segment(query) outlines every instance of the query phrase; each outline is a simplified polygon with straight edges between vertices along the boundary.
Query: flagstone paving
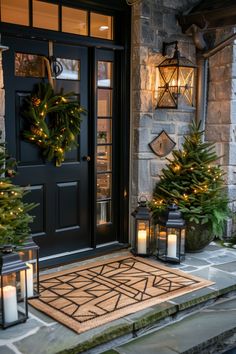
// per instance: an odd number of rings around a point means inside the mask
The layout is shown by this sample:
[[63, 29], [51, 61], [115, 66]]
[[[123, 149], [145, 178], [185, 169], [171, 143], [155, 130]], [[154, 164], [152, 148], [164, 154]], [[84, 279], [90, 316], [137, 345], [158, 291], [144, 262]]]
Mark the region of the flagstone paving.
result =
[[[236, 249], [223, 248], [211, 243], [202, 253], [186, 254], [186, 260], [179, 265], [165, 264], [166, 265], [215, 282], [213, 285], [178, 297], [146, 309], [83, 333], [79, 335], [38, 311], [29, 306], [29, 318], [26, 323], [14, 326], [5, 330], [0, 330], [0, 354], [72, 354], [85, 353], [98, 354], [108, 350], [109, 353], [136, 353], [127, 351], [130, 344], [123, 344], [149, 331], [170, 324], [176, 328], [187, 348], [192, 345], [196, 348], [199, 343], [194, 342], [191, 344], [190, 334], [185, 335], [181, 332], [186, 326], [183, 321], [172, 324], [174, 320], [178, 320], [190, 313], [188, 321], [189, 329], [192, 316], [198, 321], [199, 329], [201, 325], [200, 313], [207, 319], [211, 315], [212, 321], [222, 323], [227, 328], [232, 330], [232, 326], [236, 326], [235, 316], [236, 302], [235, 296], [236, 292]], [[172, 347], [163, 341], [160, 347], [152, 348], [159, 354], [183, 353], [183, 348], [174, 343]], [[226, 301], [227, 311], [223, 306], [220, 310], [218, 303], [222, 300]], [[216, 306], [212, 311], [204, 310], [203, 305], [208, 305]], [[72, 264], [64, 267], [59, 267], [55, 270], [67, 269], [76, 265]], [[151, 354], [151, 351], [144, 350], [145, 346], [138, 352]], [[77, 264], [87, 264], [95, 259], [83, 261]], [[130, 254], [127, 250], [113, 255]], [[110, 255], [96, 258], [96, 260], [105, 259]], [[138, 347], [145, 338], [140, 336]], [[156, 335], [160, 334], [166, 328], [156, 331]], [[54, 268], [41, 273], [55, 272]], [[217, 327], [216, 333], [220, 332], [220, 327]], [[198, 310], [197, 314], [192, 314], [194, 310]], [[222, 315], [219, 322], [219, 310]], [[193, 332], [193, 339], [197, 337]], [[195, 351], [190, 353], [204, 353]], [[156, 338], [153, 343], [158, 343]]]

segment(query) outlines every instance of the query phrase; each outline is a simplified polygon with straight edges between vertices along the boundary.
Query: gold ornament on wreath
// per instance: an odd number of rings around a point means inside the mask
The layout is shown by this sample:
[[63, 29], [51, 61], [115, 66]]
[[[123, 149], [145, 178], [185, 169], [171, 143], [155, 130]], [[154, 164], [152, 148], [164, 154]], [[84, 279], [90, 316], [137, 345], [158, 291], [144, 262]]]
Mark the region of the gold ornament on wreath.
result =
[[54, 159], [57, 166], [61, 166], [61, 164], [64, 160], [66, 152], [74, 148], [78, 148], [77, 138], [80, 132], [81, 117], [81, 113], [85, 113], [85, 109], [81, 107], [77, 99], [74, 99], [76, 93], [59, 94], [55, 94], [51, 85], [43, 82], [40, 82], [35, 88], [31, 95], [27, 97], [24, 103], [22, 114], [25, 120], [25, 129], [23, 133], [24, 138], [30, 142], [39, 146], [45, 159], [49, 161]]

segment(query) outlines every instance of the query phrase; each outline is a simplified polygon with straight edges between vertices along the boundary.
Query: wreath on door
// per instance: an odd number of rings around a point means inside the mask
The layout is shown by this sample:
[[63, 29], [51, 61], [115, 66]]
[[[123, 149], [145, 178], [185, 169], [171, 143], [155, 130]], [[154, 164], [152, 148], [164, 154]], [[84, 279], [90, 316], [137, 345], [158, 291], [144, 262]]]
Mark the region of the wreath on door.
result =
[[64, 160], [66, 152], [74, 148], [78, 147], [77, 138], [80, 132], [81, 114], [85, 112], [85, 109], [81, 107], [78, 101], [75, 97], [75, 93], [59, 94], [55, 94], [51, 85], [47, 83], [41, 82], [36, 85], [30, 96], [25, 99], [22, 114], [25, 119], [26, 125], [23, 135], [26, 140], [40, 147], [43, 155], [48, 161], [55, 159], [56, 166], [61, 166], [61, 164]]

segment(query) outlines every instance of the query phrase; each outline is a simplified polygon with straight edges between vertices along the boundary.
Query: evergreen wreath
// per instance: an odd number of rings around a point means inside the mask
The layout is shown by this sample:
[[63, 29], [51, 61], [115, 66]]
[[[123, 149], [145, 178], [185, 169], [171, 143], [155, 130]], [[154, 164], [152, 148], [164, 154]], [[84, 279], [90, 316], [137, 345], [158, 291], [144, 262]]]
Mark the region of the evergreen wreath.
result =
[[35, 88], [31, 95], [25, 99], [22, 116], [26, 119], [26, 128], [23, 133], [24, 138], [30, 142], [39, 146], [42, 151], [43, 156], [49, 161], [55, 158], [56, 166], [60, 166], [64, 160], [66, 152], [78, 146], [77, 141], [77, 137], [80, 132], [81, 114], [86, 111], [80, 106], [79, 101], [72, 98], [76, 94], [71, 92], [66, 94], [55, 94], [51, 85], [47, 83], [41, 82], [35, 86]]

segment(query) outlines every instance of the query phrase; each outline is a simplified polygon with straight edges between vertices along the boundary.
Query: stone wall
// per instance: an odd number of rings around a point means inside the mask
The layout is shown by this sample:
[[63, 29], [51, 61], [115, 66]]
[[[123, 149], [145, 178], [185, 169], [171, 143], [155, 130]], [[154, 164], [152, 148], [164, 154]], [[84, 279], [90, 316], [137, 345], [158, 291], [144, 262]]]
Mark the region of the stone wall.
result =
[[166, 109], [155, 109], [156, 104], [154, 95], [155, 77], [155, 66], [165, 59], [161, 54], [163, 41], [169, 42], [178, 40], [181, 54], [195, 62], [195, 47], [191, 38], [183, 34], [181, 28], [178, 23], [176, 17], [178, 13], [190, 8], [198, 0], [146, 0], [133, 6], [132, 11], [132, 52], [131, 65], [132, 87], [131, 98], [132, 102], [131, 109], [131, 185], [131, 211], [137, 204], [137, 197], [143, 194], [150, 198], [155, 184], [158, 179], [158, 175], [166, 163], [166, 159], [157, 157], [151, 150], [148, 144], [164, 129], [176, 143], [176, 148], [180, 147], [183, 140], [183, 134], [187, 133], [189, 128], [189, 124], [195, 116], [195, 109], [186, 110]]
[[[225, 171], [225, 182], [230, 202], [230, 206], [235, 215], [236, 209], [236, 43], [225, 47], [209, 59], [209, 83], [208, 100], [206, 126], [206, 139], [216, 143], [217, 152], [220, 156], [224, 156], [219, 160]], [[232, 220], [229, 220], [227, 231], [228, 236], [236, 232], [236, 219], [232, 224]], [[225, 31], [218, 31], [217, 36], [218, 41], [225, 37]], [[227, 34], [232, 34], [233, 30]]]

